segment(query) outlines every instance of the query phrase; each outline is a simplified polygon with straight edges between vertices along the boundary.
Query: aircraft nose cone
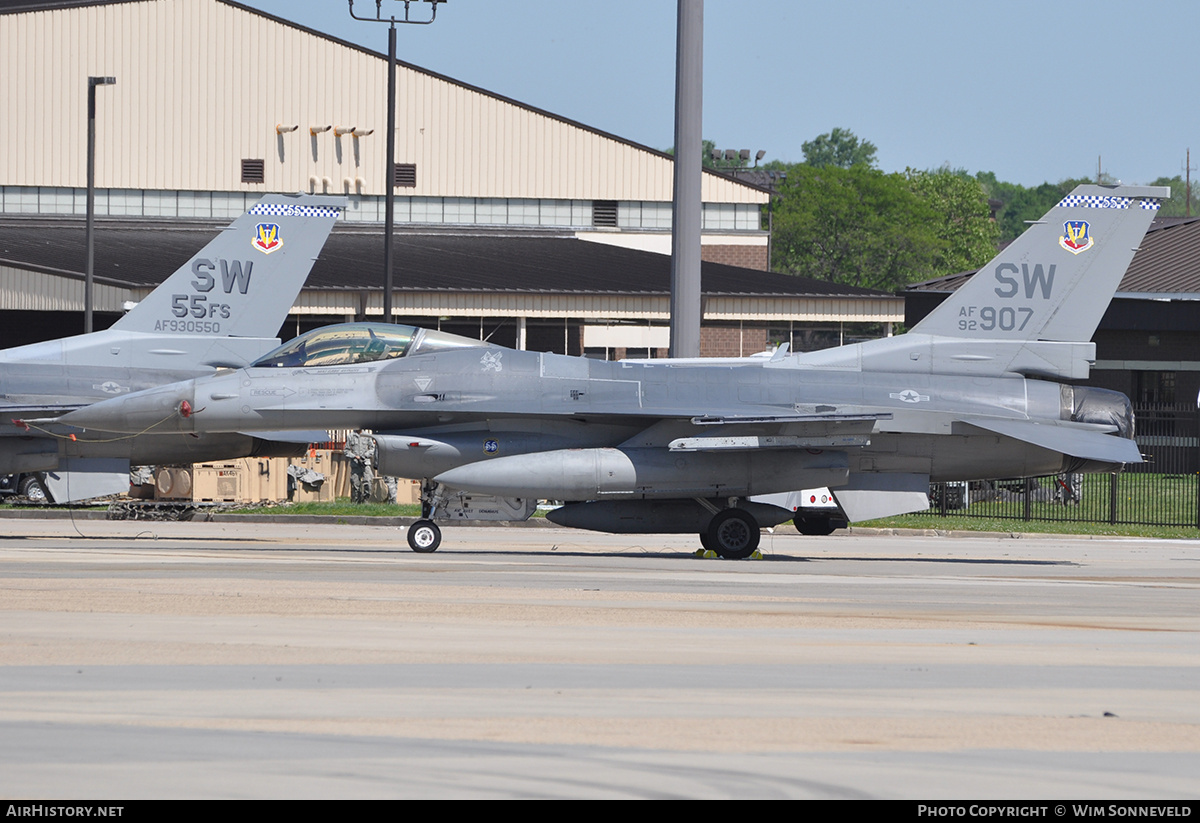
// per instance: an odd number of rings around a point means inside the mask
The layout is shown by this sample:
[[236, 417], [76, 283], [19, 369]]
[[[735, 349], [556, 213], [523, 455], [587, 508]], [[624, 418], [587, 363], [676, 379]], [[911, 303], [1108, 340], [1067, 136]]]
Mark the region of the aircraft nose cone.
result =
[[60, 423], [84, 429], [118, 433], [138, 434], [146, 432], [191, 431], [194, 427], [193, 421], [194, 409], [191, 384], [172, 385], [102, 401], [69, 413], [58, 419]]

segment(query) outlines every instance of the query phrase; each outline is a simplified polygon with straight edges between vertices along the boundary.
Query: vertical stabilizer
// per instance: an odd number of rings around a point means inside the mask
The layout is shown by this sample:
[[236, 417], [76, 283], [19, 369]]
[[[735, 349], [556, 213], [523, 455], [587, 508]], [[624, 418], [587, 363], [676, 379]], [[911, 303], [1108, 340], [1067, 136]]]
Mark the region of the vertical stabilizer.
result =
[[296, 298], [346, 201], [343, 197], [315, 195], [267, 195], [224, 230], [111, 328], [135, 332], [266, 338], [274, 338]]
[[911, 329], [911, 333], [981, 339], [1089, 342], [1157, 211], [1160, 199], [1170, 197], [1169, 187], [1147, 187], [1083, 185], [1076, 188], [943, 303]]

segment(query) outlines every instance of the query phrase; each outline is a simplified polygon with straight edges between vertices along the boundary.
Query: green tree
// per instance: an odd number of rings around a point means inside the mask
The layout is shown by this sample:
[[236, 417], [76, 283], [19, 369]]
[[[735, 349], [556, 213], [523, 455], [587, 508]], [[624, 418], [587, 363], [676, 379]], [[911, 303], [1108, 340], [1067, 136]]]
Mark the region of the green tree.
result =
[[[1159, 211], [1159, 217], [1180, 217], [1189, 216], [1189, 211], [1187, 207], [1188, 185], [1180, 174], [1170, 178], [1161, 177], [1149, 184], [1155, 186], [1167, 186], [1171, 188], [1172, 195], [1170, 199], [1162, 202]], [[1197, 181], [1192, 181], [1190, 195], [1191, 199], [1190, 210], [1190, 216], [1200, 216], [1200, 194], [1197, 190], [1200, 185]]]
[[876, 166], [876, 146], [869, 141], [861, 140], [848, 129], [835, 128], [831, 131], [802, 144], [806, 164], [816, 167], [832, 166], [842, 168], [849, 168], [855, 165]]
[[987, 197], [998, 200], [1003, 204], [997, 214], [1001, 243], [1010, 242], [1024, 232], [1029, 222], [1039, 220], [1058, 202], [1078, 185], [1095, 183], [1090, 179], [1066, 179], [1056, 183], [1046, 183], [1030, 188], [1015, 184], [997, 181], [993, 172], [979, 172], [975, 176], [983, 187]]
[[945, 244], [937, 237], [940, 218], [930, 199], [917, 193], [903, 174], [887, 174], [863, 165], [814, 167], [805, 163], [788, 167], [788, 175], [775, 204], [772, 256], [776, 270], [838, 283], [890, 290], [929, 276]]
[[934, 230], [940, 244], [931, 261], [931, 276], [952, 274], [977, 268], [987, 263], [996, 253], [998, 247], [999, 227], [992, 220], [984, 186], [964, 170], [952, 170], [947, 167], [932, 171], [907, 170], [906, 175], [912, 190], [925, 199], [937, 214], [937, 221]]

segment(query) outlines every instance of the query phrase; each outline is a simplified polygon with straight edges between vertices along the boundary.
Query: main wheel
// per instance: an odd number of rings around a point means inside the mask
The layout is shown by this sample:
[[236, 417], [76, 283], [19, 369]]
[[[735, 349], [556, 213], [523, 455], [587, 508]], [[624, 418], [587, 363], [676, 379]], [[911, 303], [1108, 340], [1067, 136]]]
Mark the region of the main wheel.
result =
[[408, 544], [414, 552], [423, 553], [431, 553], [437, 550], [440, 544], [441, 538], [440, 528], [432, 521], [423, 519], [415, 522], [409, 527], [406, 535]]
[[805, 535], [812, 536], [823, 536], [831, 534], [835, 529], [832, 521], [829, 517], [813, 516], [798, 516], [794, 517], [794, 524], [798, 532]]
[[40, 479], [35, 476], [25, 476], [20, 482], [19, 493], [31, 502], [41, 503], [45, 503], [49, 502], [49, 496], [45, 488]]
[[760, 539], [760, 529], [754, 517], [744, 510], [733, 508], [720, 511], [711, 521], [706, 532], [714, 550], [720, 557], [728, 559], [744, 559], [750, 557], [758, 546]]

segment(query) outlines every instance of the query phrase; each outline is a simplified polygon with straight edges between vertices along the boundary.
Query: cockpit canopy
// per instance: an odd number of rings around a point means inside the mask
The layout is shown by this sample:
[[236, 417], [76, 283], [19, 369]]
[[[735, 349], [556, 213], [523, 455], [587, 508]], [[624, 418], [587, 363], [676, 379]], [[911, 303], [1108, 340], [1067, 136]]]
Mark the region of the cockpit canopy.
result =
[[438, 331], [403, 325], [359, 323], [323, 327], [301, 335], [265, 355], [254, 363], [252, 367], [311, 367], [358, 364], [455, 349], [479, 347], [491, 347], [489, 343]]

